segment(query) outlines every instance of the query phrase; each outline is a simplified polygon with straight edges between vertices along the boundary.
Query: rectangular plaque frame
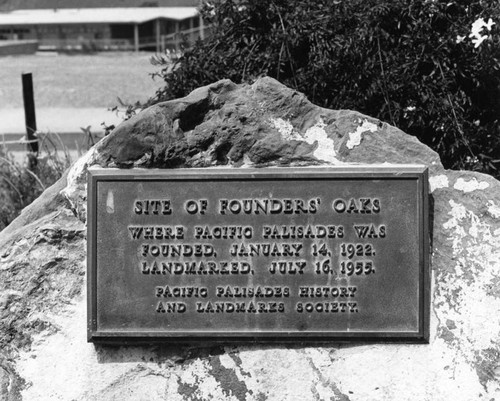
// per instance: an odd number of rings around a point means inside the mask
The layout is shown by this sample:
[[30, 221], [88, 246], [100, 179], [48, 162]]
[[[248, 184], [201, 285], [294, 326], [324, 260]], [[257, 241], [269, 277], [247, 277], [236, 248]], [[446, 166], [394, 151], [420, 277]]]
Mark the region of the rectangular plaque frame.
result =
[[[427, 343], [429, 338], [430, 292], [429, 242], [428, 169], [422, 165], [358, 165], [360, 166], [336, 167], [241, 169], [216, 168], [196, 169], [148, 170], [136, 169], [130, 170], [90, 168], [88, 181], [87, 288], [88, 319], [87, 332], [89, 342], [110, 343], [147, 343], [160, 341], [175, 342], [224, 342], [247, 341], [270, 342], [329, 342], [359, 342], [363, 341]], [[416, 316], [410, 329], [391, 328], [390, 316], [386, 324], [385, 313], [376, 318], [380, 327], [375, 330], [363, 327], [363, 318], [354, 329], [349, 327], [329, 329], [327, 317], [326, 327], [321, 329], [295, 328], [285, 325], [263, 329], [247, 327], [241, 323], [238, 328], [205, 329], [197, 326], [192, 315], [187, 322], [191, 325], [190, 330], [143, 326], [130, 328], [108, 327], [100, 323], [114, 318], [108, 309], [118, 308], [135, 294], [128, 294], [110, 307], [110, 301], [98, 301], [106, 291], [106, 284], [100, 282], [100, 269], [104, 270], [104, 266], [99, 266], [99, 241], [106, 242], [99, 238], [98, 223], [99, 211], [107, 206], [98, 201], [98, 186], [117, 188], [126, 183], [131, 188], [141, 185], [181, 185], [210, 186], [216, 190], [207, 196], [211, 201], [219, 196], [219, 190], [230, 183], [243, 192], [248, 188], [280, 183], [286, 188], [293, 188], [295, 183], [307, 184], [319, 190], [330, 184], [343, 186], [343, 197], [348, 199], [351, 192], [361, 193], [359, 189], [369, 185], [373, 188], [381, 188], [382, 194], [375, 194], [383, 198], [386, 187], [395, 194], [406, 185], [410, 189], [409, 202], [411, 210], [394, 210], [401, 213], [388, 213], [392, 219], [406, 218], [418, 225], [411, 232], [416, 243], [409, 261], [414, 271], [400, 292], [416, 293], [410, 305], [404, 306]], [[111, 263], [116, 259], [106, 255], [106, 269], [119, 269]], [[387, 315], [402, 318], [407, 311], [393, 312], [389, 310]], [[295, 298], [300, 301], [333, 301], [320, 298], [305, 299]], [[132, 323], [138, 320], [133, 307], [130, 314]], [[381, 286], [374, 294], [381, 297], [386, 291]], [[293, 277], [287, 281], [292, 286], [299, 283]], [[406, 252], [401, 251], [397, 254], [405, 258]], [[119, 279], [112, 287], [122, 285]], [[151, 287], [154, 288], [155, 282], [151, 280]], [[366, 322], [372, 318], [367, 315]], [[121, 197], [118, 202], [125, 202]], [[370, 222], [370, 215], [365, 222]]]

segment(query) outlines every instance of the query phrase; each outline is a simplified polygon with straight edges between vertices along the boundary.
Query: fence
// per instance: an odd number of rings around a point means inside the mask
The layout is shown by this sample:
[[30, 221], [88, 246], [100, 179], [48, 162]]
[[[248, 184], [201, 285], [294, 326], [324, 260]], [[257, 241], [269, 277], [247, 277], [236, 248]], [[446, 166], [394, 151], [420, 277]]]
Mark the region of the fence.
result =
[[[87, 39], [69, 38], [65, 39], [51, 38], [40, 39], [38, 49], [44, 51], [130, 51], [135, 49], [135, 44], [133, 39]], [[154, 50], [163, 52], [167, 50], [178, 52], [181, 48], [181, 44], [189, 46], [202, 36], [201, 28], [197, 27], [166, 35], [161, 35], [157, 40], [157, 36], [139, 37], [138, 49], [147, 50]], [[206, 35], [208, 28], [204, 27], [202, 32]]]
[[[195, 41], [202, 37], [201, 27], [195, 27], [175, 33], [170, 34], [166, 35], [162, 35], [160, 39], [160, 49], [163, 53], [166, 50], [174, 51], [178, 52], [181, 48], [181, 44], [184, 44], [188, 46], [192, 45]], [[208, 33], [210, 27], [205, 26], [202, 30], [205, 37]]]
[[131, 50], [135, 49], [133, 41], [126, 39], [94, 39], [90, 40], [86, 39], [39, 39], [39, 50], [46, 51], [90, 51]]

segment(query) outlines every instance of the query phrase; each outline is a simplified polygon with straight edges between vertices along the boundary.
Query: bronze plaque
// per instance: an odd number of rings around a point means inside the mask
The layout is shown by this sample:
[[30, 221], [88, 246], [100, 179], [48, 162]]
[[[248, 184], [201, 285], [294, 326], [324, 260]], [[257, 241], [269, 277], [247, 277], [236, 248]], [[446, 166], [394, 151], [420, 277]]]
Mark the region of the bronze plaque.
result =
[[92, 169], [89, 173], [88, 198], [88, 339], [92, 342], [174, 340], [233, 341], [237, 340], [282, 341], [429, 341], [430, 275], [428, 261], [428, 170], [423, 166], [359, 166], [323, 168], [209, 169], [145, 170]]

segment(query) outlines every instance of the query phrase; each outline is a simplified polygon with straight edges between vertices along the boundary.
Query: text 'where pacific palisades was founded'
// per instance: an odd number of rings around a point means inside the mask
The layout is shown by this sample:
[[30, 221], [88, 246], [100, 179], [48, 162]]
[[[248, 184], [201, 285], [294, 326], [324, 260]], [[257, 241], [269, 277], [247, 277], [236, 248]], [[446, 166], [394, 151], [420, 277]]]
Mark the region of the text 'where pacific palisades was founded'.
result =
[[426, 342], [429, 336], [428, 195], [426, 167], [418, 165], [311, 168], [133, 170], [93, 169], [89, 171], [88, 202], [88, 340], [97, 342], [195, 341], [200, 339], [215, 341], [393, 341]]

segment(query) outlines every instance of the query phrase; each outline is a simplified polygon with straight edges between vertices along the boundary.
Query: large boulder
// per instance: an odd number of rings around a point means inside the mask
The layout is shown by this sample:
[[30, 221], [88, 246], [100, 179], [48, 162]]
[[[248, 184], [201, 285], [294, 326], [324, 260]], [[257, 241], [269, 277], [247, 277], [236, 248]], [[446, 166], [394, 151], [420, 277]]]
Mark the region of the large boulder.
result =
[[[444, 170], [436, 153], [396, 128], [357, 112], [328, 110], [313, 105], [302, 95], [269, 78], [258, 79], [253, 85], [238, 85], [226, 80], [198, 89], [186, 97], [152, 106], [119, 126], [72, 166], [68, 173], [29, 207], [0, 234], [0, 399], [11, 400], [295, 400], [500, 400], [500, 183], [492, 177], [472, 172]], [[432, 278], [431, 331], [430, 344], [301, 344], [191, 345], [109, 346], [88, 344], [86, 340], [86, 306], [85, 283], [86, 259], [86, 173], [89, 166], [165, 168], [228, 165], [236, 168], [276, 166], [336, 165], [355, 163], [420, 163], [429, 166], [431, 195], [431, 256]]]

